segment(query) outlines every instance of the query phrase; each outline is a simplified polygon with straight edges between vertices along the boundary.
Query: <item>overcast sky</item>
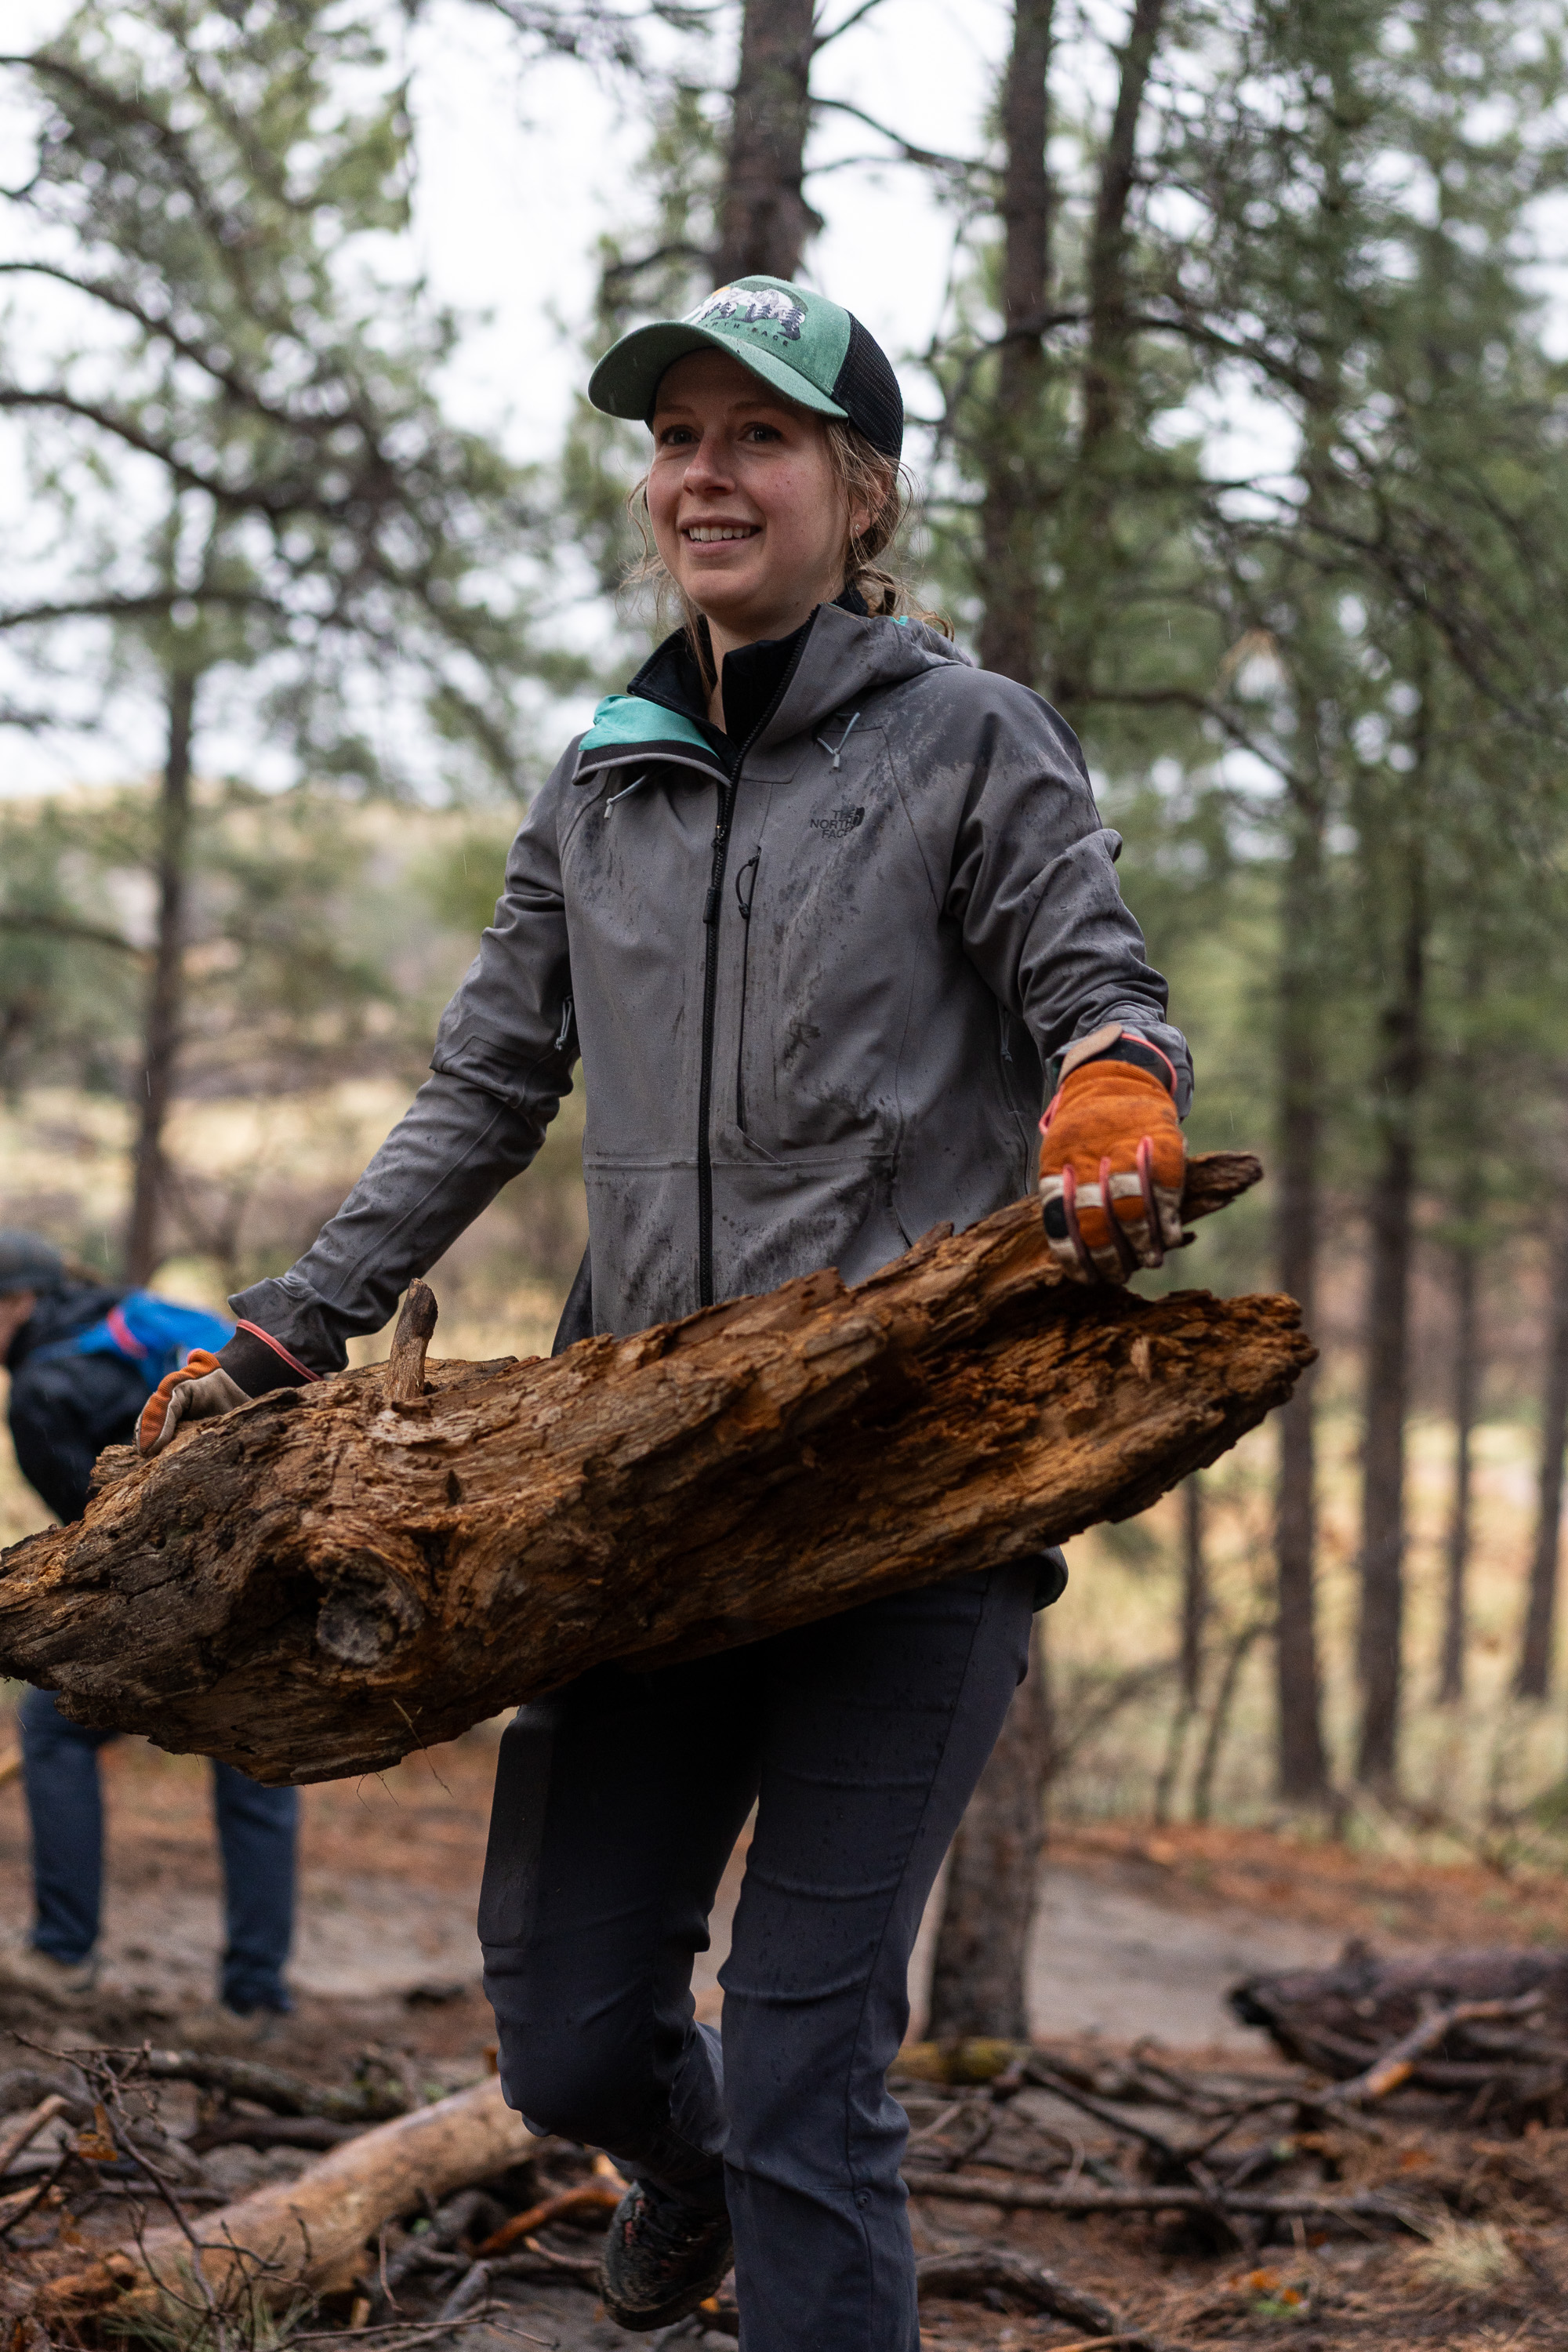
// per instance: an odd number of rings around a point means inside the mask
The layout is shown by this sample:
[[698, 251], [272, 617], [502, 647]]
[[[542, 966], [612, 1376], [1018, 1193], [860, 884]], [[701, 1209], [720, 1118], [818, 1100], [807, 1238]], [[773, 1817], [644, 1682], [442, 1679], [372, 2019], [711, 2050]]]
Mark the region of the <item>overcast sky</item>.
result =
[[[447, 404], [463, 423], [500, 435], [516, 457], [547, 461], [559, 445], [571, 398], [586, 375], [580, 338], [592, 304], [595, 239], [640, 217], [637, 170], [648, 133], [638, 90], [612, 71], [529, 55], [501, 20], [470, 0], [436, 0], [411, 34], [390, 8], [388, 28], [410, 71], [418, 152], [415, 253], [433, 293], [470, 320], [447, 384]], [[926, 346], [942, 313], [955, 225], [925, 173], [894, 163], [853, 163], [885, 151], [885, 143], [846, 114], [824, 113], [811, 160], [832, 167], [813, 176], [809, 194], [827, 222], [801, 274], [854, 310], [889, 350], [916, 415], [930, 405], [929, 392], [909, 357]], [[1009, 0], [889, 0], [823, 53], [814, 81], [819, 95], [857, 105], [917, 143], [948, 152], [974, 152], [1011, 29]], [[155, 756], [156, 718], [127, 712], [112, 736], [52, 742], [10, 738], [0, 757], [0, 791], [24, 794], [73, 781], [123, 780]], [[8, 47], [45, 37], [69, 15], [68, 0], [5, 0]], [[205, 763], [268, 776], [277, 763], [237, 734], [207, 735]], [[854, 0], [826, 0], [826, 27], [852, 15]], [[722, 80], [732, 61], [719, 50], [712, 64]], [[585, 716], [563, 710], [563, 734]], [[671, 61], [674, 43], [652, 53]]]

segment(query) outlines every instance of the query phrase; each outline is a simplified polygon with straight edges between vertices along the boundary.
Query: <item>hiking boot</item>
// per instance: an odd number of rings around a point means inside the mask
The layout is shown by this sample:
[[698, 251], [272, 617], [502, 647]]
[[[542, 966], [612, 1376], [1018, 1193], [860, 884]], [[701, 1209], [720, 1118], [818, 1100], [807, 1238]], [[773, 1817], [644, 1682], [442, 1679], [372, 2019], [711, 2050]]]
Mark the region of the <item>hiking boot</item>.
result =
[[63, 1962], [24, 1938], [0, 1948], [0, 1991], [24, 1992], [58, 2005], [75, 2005], [92, 1994], [100, 1969], [96, 1953], [75, 1964]]
[[606, 2315], [630, 2332], [649, 2332], [686, 2317], [715, 2293], [732, 2264], [732, 2237], [727, 2211], [703, 2212], [638, 2183], [634, 2183], [616, 2209], [605, 2242], [600, 2283]]

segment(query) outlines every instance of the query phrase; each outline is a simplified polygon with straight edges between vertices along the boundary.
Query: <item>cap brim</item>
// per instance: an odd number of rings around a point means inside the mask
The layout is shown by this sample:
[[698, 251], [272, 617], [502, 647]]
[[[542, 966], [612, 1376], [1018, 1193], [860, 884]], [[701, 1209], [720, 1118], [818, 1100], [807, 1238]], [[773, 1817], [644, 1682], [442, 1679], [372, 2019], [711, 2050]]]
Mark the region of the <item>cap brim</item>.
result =
[[737, 337], [678, 321], [655, 323], [631, 331], [608, 351], [592, 372], [587, 398], [602, 413], [646, 422], [651, 415], [659, 380], [677, 360], [703, 349], [715, 349], [729, 356], [795, 404], [840, 420], [847, 419], [847, 411], [786, 362], [767, 351], [744, 345]]

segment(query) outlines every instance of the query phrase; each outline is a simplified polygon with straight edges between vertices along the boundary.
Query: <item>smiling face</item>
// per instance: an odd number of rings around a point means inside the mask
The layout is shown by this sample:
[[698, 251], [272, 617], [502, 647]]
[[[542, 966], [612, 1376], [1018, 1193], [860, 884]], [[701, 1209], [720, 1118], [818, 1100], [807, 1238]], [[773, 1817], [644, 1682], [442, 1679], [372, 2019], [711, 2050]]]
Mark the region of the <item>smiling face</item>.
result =
[[696, 352], [672, 364], [659, 383], [652, 422], [655, 449], [647, 483], [648, 511], [658, 553], [679, 587], [709, 621], [716, 657], [741, 646], [787, 635], [843, 589], [851, 515], [832, 464], [823, 419], [794, 406], [724, 352]]

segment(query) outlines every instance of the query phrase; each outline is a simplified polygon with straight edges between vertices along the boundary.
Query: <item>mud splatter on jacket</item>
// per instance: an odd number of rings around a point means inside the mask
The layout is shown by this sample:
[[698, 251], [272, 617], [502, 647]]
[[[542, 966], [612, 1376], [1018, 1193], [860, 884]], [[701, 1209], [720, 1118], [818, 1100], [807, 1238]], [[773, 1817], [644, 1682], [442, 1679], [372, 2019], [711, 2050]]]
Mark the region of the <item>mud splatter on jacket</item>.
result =
[[320, 1372], [342, 1366], [347, 1336], [381, 1328], [411, 1276], [423, 1273], [534, 1153], [581, 1057], [589, 1090], [585, 1139], [594, 1328], [620, 1335], [828, 1265], [858, 1282], [944, 1219], [963, 1229], [1028, 1189], [1047, 1061], [1108, 1019], [1134, 1023], [1162, 1045], [1190, 1093], [1189, 1058], [1113, 874], [1120, 838], [1101, 825], [1075, 737], [1038, 696], [972, 665], [934, 632], [824, 605], [793, 642], [771, 704], [739, 746], [716, 734], [670, 690], [668, 646], [566, 751], [517, 834], [494, 923], [441, 1021], [428, 1080], [336, 1215], [291, 1272], [237, 1295], [232, 1307]]

